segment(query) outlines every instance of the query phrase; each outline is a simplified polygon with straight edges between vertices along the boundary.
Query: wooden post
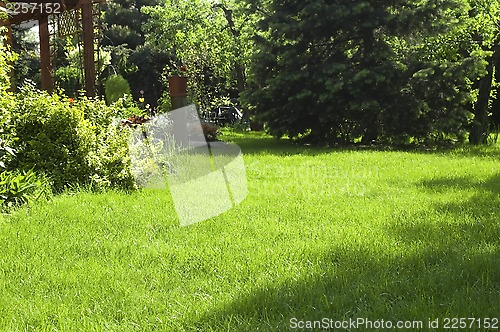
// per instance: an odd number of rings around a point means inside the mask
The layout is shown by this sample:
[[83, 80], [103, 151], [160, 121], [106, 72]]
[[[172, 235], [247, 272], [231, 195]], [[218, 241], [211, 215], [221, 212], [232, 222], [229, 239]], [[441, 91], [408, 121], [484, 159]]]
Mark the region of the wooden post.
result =
[[[168, 77], [169, 87], [169, 92], [171, 100], [172, 110], [175, 110], [183, 107], [187, 105], [187, 77], [172, 76], [174, 77]], [[178, 149], [182, 149], [188, 147], [189, 138], [188, 125], [189, 121], [185, 112], [171, 112], [170, 115], [174, 125], [174, 129], [173, 133], [175, 144]]]
[[183, 108], [181, 107], [187, 106], [187, 77], [173, 76], [168, 77], [169, 88], [169, 92], [171, 99], [172, 109]]
[[41, 84], [42, 90], [52, 91], [52, 77], [51, 73], [50, 52], [49, 30], [48, 19], [48, 15], [44, 15], [39, 17], [39, 29], [40, 45], [41, 79]]
[[94, 56], [94, 38], [92, 10], [92, 4], [91, 0], [84, 0], [82, 6], [82, 20], [83, 30], [84, 52], [85, 83], [86, 93], [88, 97], [95, 97], [95, 82], [96, 78]]

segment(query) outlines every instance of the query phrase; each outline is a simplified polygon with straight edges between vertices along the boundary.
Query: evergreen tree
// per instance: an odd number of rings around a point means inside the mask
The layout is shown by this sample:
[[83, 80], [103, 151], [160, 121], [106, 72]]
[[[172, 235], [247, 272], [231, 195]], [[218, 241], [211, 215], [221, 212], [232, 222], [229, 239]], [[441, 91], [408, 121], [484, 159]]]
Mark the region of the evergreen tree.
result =
[[[437, 40], [461, 23], [457, 18], [462, 2], [449, 0], [404, 1], [382, 0], [376, 1], [328, 0], [271, 0], [262, 6], [269, 15], [261, 21], [252, 70], [252, 82], [255, 87], [247, 96], [257, 115], [268, 124], [271, 133], [277, 136], [302, 137], [329, 142], [353, 142], [361, 139], [367, 143], [383, 139], [391, 141], [414, 137], [418, 139], [433, 135], [438, 131], [447, 130], [455, 136], [463, 135], [463, 129], [469, 119], [466, 107], [471, 91], [469, 82], [478, 76], [481, 60], [467, 54], [451, 61], [441, 54], [421, 57], [423, 51], [433, 51], [431, 47], [424, 47], [428, 41]], [[456, 120], [453, 125], [433, 125], [450, 118]], [[437, 101], [432, 99], [431, 92], [439, 96]], [[462, 75], [452, 75], [456, 69]]]

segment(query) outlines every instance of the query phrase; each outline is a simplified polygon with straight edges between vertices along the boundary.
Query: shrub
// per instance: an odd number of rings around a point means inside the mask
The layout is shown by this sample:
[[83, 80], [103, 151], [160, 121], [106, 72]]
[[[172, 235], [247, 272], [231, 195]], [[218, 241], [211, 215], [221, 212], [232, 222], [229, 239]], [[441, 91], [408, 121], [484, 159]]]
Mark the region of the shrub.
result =
[[138, 116], [142, 116], [147, 114], [146, 110], [140, 109], [130, 95], [124, 95], [123, 97], [118, 99], [116, 102], [111, 105], [111, 109], [112, 109], [116, 117], [120, 117], [121, 119], [125, 119], [130, 117], [134, 115]]
[[91, 182], [94, 187], [100, 189], [113, 188], [130, 189], [134, 188], [134, 180], [130, 168], [130, 159], [128, 155], [128, 130], [117, 125], [110, 124], [106, 127], [101, 127], [96, 134], [96, 143], [88, 156], [88, 162], [93, 172]]
[[125, 95], [130, 95], [131, 93], [129, 85], [127, 81], [120, 75], [112, 75], [106, 80], [105, 87], [105, 93], [108, 104], [111, 104], [117, 101]]
[[130, 189], [134, 187], [133, 177], [130, 170], [130, 162], [128, 154], [128, 131], [120, 127], [118, 118], [123, 118], [127, 116], [131, 113], [137, 114], [141, 111], [134, 106], [128, 98], [120, 98], [119, 101], [108, 107], [103, 101], [95, 100], [90, 100], [86, 97], [82, 97], [76, 101], [75, 106], [83, 111], [84, 119], [89, 122], [92, 133], [92, 144], [86, 160], [92, 172], [90, 182], [94, 188], [104, 189], [113, 187], [124, 189]]
[[37, 90], [29, 86], [25, 86], [17, 96], [11, 114], [11, 122], [10, 135], [14, 137], [13, 142], [13, 147], [17, 152], [17, 156], [10, 165], [10, 169], [18, 168], [27, 171], [31, 169], [38, 173], [46, 174], [51, 180], [55, 192], [61, 191], [72, 185], [91, 185], [98, 188], [105, 188], [116, 187], [127, 189], [133, 188], [133, 178], [129, 169], [126, 132], [117, 126], [119, 122], [113, 120], [123, 109], [106, 106], [105, 102], [92, 100], [83, 97], [75, 101], [55, 94], [51, 95]]
[[92, 145], [92, 133], [89, 122], [84, 119], [82, 110], [76, 107], [72, 107], [71, 103], [57, 95], [49, 95], [48, 93], [39, 91], [29, 86], [24, 86], [16, 97], [16, 103], [12, 113], [13, 134], [17, 139], [13, 147], [17, 150], [17, 157], [14, 165], [25, 170], [32, 169], [46, 174], [52, 179], [55, 189], [59, 190], [73, 182], [83, 183], [87, 180], [90, 169], [86, 162], [86, 158]]

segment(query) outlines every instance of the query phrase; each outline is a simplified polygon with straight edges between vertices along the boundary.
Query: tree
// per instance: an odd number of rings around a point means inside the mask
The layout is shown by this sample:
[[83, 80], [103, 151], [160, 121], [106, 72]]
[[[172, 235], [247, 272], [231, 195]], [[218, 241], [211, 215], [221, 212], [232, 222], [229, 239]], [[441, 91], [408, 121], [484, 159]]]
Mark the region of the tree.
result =
[[496, 78], [495, 73], [497, 65], [500, 61], [500, 1], [471, 0], [469, 14], [471, 21], [471, 37], [482, 51], [486, 54], [485, 60], [487, 61], [486, 72], [478, 83], [478, 95], [473, 107], [474, 117], [469, 139], [472, 144], [483, 144], [487, 142], [490, 130], [490, 120], [493, 102], [497, 93], [495, 85]]
[[40, 61], [39, 56], [36, 52], [38, 45], [37, 38], [34, 32], [28, 27], [20, 25], [16, 26], [12, 26], [13, 42], [12, 48], [15, 53], [18, 54], [17, 58], [13, 64], [13, 85], [18, 87], [23, 83], [25, 79], [29, 79], [34, 82], [40, 84]]
[[114, 0], [106, 3], [104, 18], [106, 26], [102, 43], [103, 46], [113, 46], [124, 45], [133, 50], [145, 43], [145, 35], [142, 29], [142, 25], [150, 18], [145, 14], [141, 12], [141, 8], [145, 6], [150, 6], [158, 4], [159, 0]]
[[[356, 1], [342, 0], [333, 2], [322, 0], [291, 1], [271, 0], [262, 4], [262, 10], [268, 12], [268, 16], [260, 21], [256, 52], [253, 59], [252, 82], [254, 86], [247, 95], [247, 99], [259, 117], [267, 123], [271, 133], [278, 137], [285, 135], [294, 138], [304, 137], [323, 142], [354, 142], [362, 139], [366, 144], [376, 140], [405, 141], [412, 137], [417, 140], [434, 135], [439, 131], [458, 136], [457, 127], [449, 124], [435, 126], [450, 119], [459, 123], [458, 130], [467, 125], [468, 117], [466, 107], [471, 91], [469, 81], [475, 78], [480, 68], [480, 59], [466, 54], [452, 60], [446, 58], [444, 40], [438, 53], [418, 58], [426, 51], [433, 51], [425, 44], [432, 40], [437, 41], [460, 23], [456, 15], [463, 10], [463, 2], [449, 0], [403, 1]], [[433, 91], [439, 98], [430, 98], [431, 87]], [[457, 68], [463, 76], [452, 74]], [[431, 77], [436, 80], [427, 85], [426, 81]], [[438, 79], [439, 75], [444, 75], [445, 79]]]
[[[145, 26], [148, 32], [147, 41], [156, 48], [168, 51], [172, 54], [171, 68], [182, 64], [187, 67], [190, 78], [191, 88], [195, 95], [195, 99], [201, 104], [202, 108], [207, 108], [214, 100], [223, 95], [228, 94], [231, 89], [239, 92], [245, 89], [246, 83], [246, 69], [250, 52], [250, 29], [253, 17], [246, 15], [246, 6], [240, 2], [231, 0], [223, 1], [197, 0], [168, 0], [162, 5], [147, 7], [142, 10], [152, 17]], [[170, 75], [167, 67], [166, 75]]]

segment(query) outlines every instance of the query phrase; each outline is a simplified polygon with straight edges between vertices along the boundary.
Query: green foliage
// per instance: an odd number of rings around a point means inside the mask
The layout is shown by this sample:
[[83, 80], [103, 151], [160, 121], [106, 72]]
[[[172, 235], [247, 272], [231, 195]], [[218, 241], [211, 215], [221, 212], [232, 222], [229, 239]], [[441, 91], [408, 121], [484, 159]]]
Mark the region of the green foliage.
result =
[[56, 94], [50, 95], [25, 85], [16, 96], [15, 104], [10, 113], [10, 130], [9, 134], [12, 139], [12, 146], [17, 152], [16, 158], [9, 163], [9, 169], [16, 169], [33, 170], [38, 173], [43, 173], [50, 179], [53, 187], [56, 191], [60, 191], [70, 186], [91, 184], [95, 188], [119, 187], [127, 189], [133, 187], [133, 180], [129, 168], [127, 145], [127, 133], [117, 126], [117, 121], [112, 120], [124, 110], [106, 106], [103, 101], [93, 101], [83, 97], [75, 101]]
[[[166, 87], [165, 81], [162, 77], [163, 67], [168, 63], [170, 56], [169, 52], [159, 49], [155, 49], [148, 45], [140, 46], [133, 50], [127, 58], [127, 67], [123, 75], [128, 81], [131, 88], [132, 95], [137, 101], [140, 97], [145, 99], [145, 104], [149, 104], [156, 108], [157, 103]], [[140, 94], [141, 90], [145, 94]]]
[[130, 95], [130, 88], [128, 82], [120, 75], [113, 75], [106, 80], [105, 87], [106, 101], [107, 99], [108, 104], [112, 104], [122, 98], [126, 95]]
[[87, 180], [90, 170], [85, 160], [91, 148], [93, 138], [89, 122], [85, 120], [81, 108], [73, 107], [70, 102], [55, 94], [50, 95], [45, 92], [41, 92], [28, 86], [21, 88], [20, 93], [16, 95], [16, 104], [12, 112], [12, 118], [13, 132], [16, 139], [14, 147], [18, 153], [15, 166], [24, 169], [30, 169], [47, 174], [52, 180], [56, 189], [61, 189], [73, 182], [82, 183]]
[[78, 93], [83, 87], [83, 82], [82, 73], [80, 69], [72, 66], [66, 66], [57, 69], [55, 73], [55, 80], [57, 87], [65, 92], [69, 96], [73, 97], [77, 97]]
[[38, 199], [43, 195], [47, 196], [50, 191], [47, 181], [38, 176], [31, 170], [27, 172], [10, 172], [8, 171], [0, 172], [0, 209], [4, 209], [25, 204]]
[[104, 32], [103, 46], [112, 46], [125, 45], [130, 49], [135, 49], [145, 43], [145, 36], [142, 30], [142, 24], [148, 20], [148, 16], [141, 12], [141, 7], [157, 4], [160, 1], [154, 0], [115, 0], [115, 1], [106, 2], [104, 10], [104, 20], [107, 25], [107, 27]]
[[[111, 64], [105, 72], [104, 76], [120, 74], [128, 81], [132, 95], [136, 99], [140, 97], [145, 97], [146, 103], [156, 107], [157, 100], [161, 97], [165, 85], [161, 78], [163, 68], [168, 62], [171, 53], [160, 48], [153, 48], [145, 42], [145, 33], [142, 27], [150, 18], [145, 14], [141, 12], [141, 8], [158, 4], [159, 0], [119, 0], [106, 2], [104, 6], [104, 37], [101, 43], [111, 55]], [[139, 95], [141, 90], [145, 91], [144, 95]]]
[[0, 171], [6, 168], [7, 161], [11, 158], [15, 156], [15, 150], [4, 144], [3, 140], [0, 137]]
[[465, 8], [457, 1], [404, 1], [396, 4], [392, 1], [360, 1], [356, 3], [347, 0], [333, 2], [313, 0], [284, 2], [276, 0], [269, 2], [265, 8], [270, 14], [260, 21], [251, 79], [253, 86], [247, 95], [247, 100], [260, 119], [267, 123], [271, 133], [278, 137], [285, 135], [294, 138], [306, 137], [312, 140], [330, 143], [341, 142], [405, 141], [409, 136], [419, 140], [440, 136], [463, 139], [471, 118], [469, 106], [473, 95], [472, 83], [484, 72], [483, 58], [470, 54], [474, 49], [464, 49], [456, 35], [464, 23], [458, 19]]
[[130, 162], [128, 154], [128, 130], [119, 126], [119, 118], [124, 118], [128, 117], [130, 112], [139, 116], [140, 112], [137, 108], [130, 106], [130, 99], [121, 99], [110, 107], [107, 107], [103, 101], [96, 101], [81, 97], [75, 102], [75, 107], [82, 109], [85, 119], [90, 123], [90, 127], [92, 131], [92, 144], [91, 149], [85, 160], [92, 171], [90, 175], [90, 182], [93, 187], [99, 189], [113, 188], [130, 189], [134, 187], [134, 182], [130, 170]]
[[122, 119], [126, 119], [134, 115], [138, 116], [142, 116], [146, 115], [146, 110], [139, 108], [138, 104], [133, 100], [131, 95], [126, 95], [114, 103], [111, 107], [115, 113], [115, 115]]
[[37, 54], [38, 42], [37, 32], [36, 32], [29, 28], [21, 25], [12, 25], [12, 51], [16, 53], [17, 57], [13, 63], [13, 76], [12, 83], [16, 88], [21, 86], [27, 79], [38, 84], [40, 83], [40, 55]]
[[0, 27], [0, 97], [7, 91], [10, 86], [10, 74], [11, 66], [10, 62], [15, 60], [15, 56], [11, 51], [5, 44], [6, 36], [4, 35], [6, 32], [6, 28], [1, 26]]
[[[246, 88], [246, 69], [251, 51], [254, 16], [246, 14], [246, 7], [244, 3], [236, 1], [223, 1], [215, 3], [207, 0], [180, 0], [168, 0], [162, 5], [146, 7], [141, 11], [148, 14], [151, 18], [143, 27], [148, 32], [146, 40], [157, 48], [170, 51], [172, 55], [172, 66], [183, 64], [187, 67], [187, 74], [189, 78], [190, 91], [203, 110], [210, 108], [210, 102], [215, 98], [239, 92]], [[169, 75], [168, 70], [165, 75]]]

